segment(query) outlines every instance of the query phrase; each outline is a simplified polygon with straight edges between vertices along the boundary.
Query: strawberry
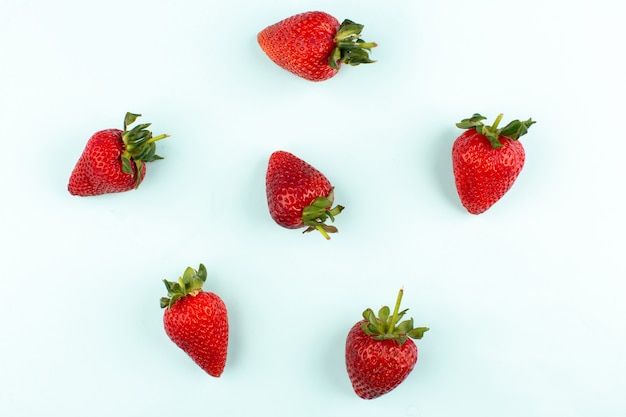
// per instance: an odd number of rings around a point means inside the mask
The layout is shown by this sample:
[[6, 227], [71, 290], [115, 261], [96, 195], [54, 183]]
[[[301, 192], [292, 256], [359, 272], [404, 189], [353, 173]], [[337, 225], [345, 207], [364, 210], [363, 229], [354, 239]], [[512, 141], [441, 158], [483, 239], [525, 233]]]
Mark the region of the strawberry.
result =
[[109, 129], [96, 132], [88, 141], [84, 150], [73, 170], [69, 179], [68, 190], [72, 195], [89, 196], [128, 191], [137, 188], [144, 179], [146, 170], [145, 162], [150, 162], [162, 158], [156, 154], [156, 147], [155, 142], [169, 136], [164, 134], [154, 137], [150, 131], [146, 130], [151, 124], [140, 124], [129, 130], [128, 126], [142, 115], [127, 113], [124, 120], [124, 131], [117, 129]]
[[421, 339], [429, 328], [425, 327], [414, 328], [412, 318], [401, 322], [396, 325], [402, 318], [407, 310], [399, 311], [403, 290], [399, 292], [394, 310], [391, 316], [389, 307], [385, 306], [380, 309], [377, 318], [371, 309], [366, 309], [363, 313], [364, 320], [359, 321], [352, 327], [347, 336], [345, 353], [346, 367], [348, 375], [355, 393], [363, 399], [373, 399], [381, 396], [393, 390], [409, 376], [417, 361], [417, 347], [411, 339]]
[[190, 356], [192, 360], [211, 376], [219, 377], [222, 373], [226, 364], [229, 326], [226, 306], [220, 297], [213, 293], [203, 291], [202, 287], [207, 277], [207, 270], [201, 263], [198, 270], [188, 267], [176, 283], [164, 280], [168, 293], [168, 297], [162, 297], [160, 303], [162, 308], [166, 308], [163, 318], [165, 332], [172, 341]]
[[265, 28], [258, 34], [257, 39], [261, 48], [271, 60], [284, 69], [309, 81], [321, 81], [329, 79], [337, 74], [342, 63], [354, 66], [361, 64], [374, 62], [369, 57], [372, 48], [377, 47], [376, 43], [363, 41], [359, 36], [364, 26], [353, 22], [347, 19], [340, 25], [336, 18], [324, 12], [318, 11], [312, 11], [292, 16]]
[[280, 226], [290, 229], [295, 229], [305, 227], [304, 233], [317, 229], [326, 239], [330, 239], [328, 233], [336, 233], [338, 228], [324, 224], [329, 217], [331, 221], [345, 208], [339, 205], [333, 208], [334, 191], [329, 181], [322, 173], [306, 162], [288, 152], [282, 151], [276, 151], [270, 156], [266, 175], [266, 191], [269, 210], [271, 216]]
[[471, 118], [463, 120], [455, 125], [462, 129], [468, 129], [455, 140], [452, 149], [452, 155], [453, 169], [457, 192], [464, 207], [472, 214], [479, 214], [484, 212], [504, 196], [512, 186], [522, 169], [525, 161], [525, 153], [522, 143], [518, 141], [519, 137], [527, 133], [529, 127], [536, 122], [529, 119], [525, 121], [514, 120], [503, 128], [497, 128], [503, 115], [499, 115], [492, 126], [486, 126], [481, 122], [486, 118], [478, 114], [474, 114]]

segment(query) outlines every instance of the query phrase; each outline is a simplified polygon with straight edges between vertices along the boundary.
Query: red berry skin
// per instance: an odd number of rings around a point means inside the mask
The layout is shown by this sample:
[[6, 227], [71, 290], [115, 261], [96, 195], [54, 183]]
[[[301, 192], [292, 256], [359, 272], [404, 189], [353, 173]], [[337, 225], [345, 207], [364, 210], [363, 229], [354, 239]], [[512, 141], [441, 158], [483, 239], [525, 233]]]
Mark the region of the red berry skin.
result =
[[381, 396], [391, 391], [404, 381], [415, 367], [418, 356], [417, 345], [409, 338], [401, 346], [394, 340], [376, 340], [364, 332], [361, 326], [367, 321], [363, 320], [354, 325], [349, 332], [346, 341], [346, 347], [345, 358], [348, 375], [355, 393], [363, 399], [373, 399]]
[[[270, 26], [259, 32], [257, 39], [261, 48], [273, 62], [289, 72], [311, 81], [322, 81], [334, 77], [339, 71], [328, 64], [332, 52], [336, 45], [335, 36], [340, 25], [337, 19], [327, 13], [319, 11], [313, 11], [299, 14], [292, 16]], [[338, 62], [338, 67], [342, 64]]]
[[[82, 154], [72, 172], [68, 185], [68, 190], [72, 195], [81, 196], [92, 196], [110, 193], [124, 192], [136, 188], [137, 183], [136, 176], [136, 167], [132, 163], [133, 176], [123, 172], [121, 156], [126, 148], [122, 139], [122, 130], [116, 129], [107, 129], [95, 133], [88, 141]], [[141, 182], [145, 176], [146, 168], [144, 163], [141, 172]]]
[[270, 156], [266, 176], [266, 192], [269, 211], [271, 216], [277, 224], [290, 230], [305, 227], [302, 216], [304, 208], [308, 206], [318, 197], [326, 197], [331, 193], [332, 187], [330, 182], [320, 171], [301, 159], [286, 151], [276, 151]]
[[472, 214], [481, 214], [492, 206], [508, 192], [522, 170], [525, 159], [525, 151], [520, 141], [501, 136], [497, 139], [503, 146], [499, 148], [493, 148], [488, 139], [474, 129], [466, 131], [455, 140], [452, 149], [453, 170], [457, 192], [464, 207]]
[[220, 377], [224, 369], [227, 356], [229, 327], [226, 306], [219, 296], [213, 293], [201, 291], [195, 295], [188, 295], [175, 301], [173, 305], [165, 310], [163, 318], [165, 332], [173, 342], [190, 356], [192, 360], [211, 376]]

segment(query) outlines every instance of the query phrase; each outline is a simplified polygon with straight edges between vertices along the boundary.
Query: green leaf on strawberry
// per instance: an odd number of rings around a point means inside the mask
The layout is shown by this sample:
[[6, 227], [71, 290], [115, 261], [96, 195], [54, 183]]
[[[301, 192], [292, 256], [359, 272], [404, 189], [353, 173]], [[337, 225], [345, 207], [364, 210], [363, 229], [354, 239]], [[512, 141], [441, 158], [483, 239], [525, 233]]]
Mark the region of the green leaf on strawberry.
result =
[[372, 309], [368, 308], [363, 313], [363, 317], [365, 321], [361, 326], [364, 332], [373, 337], [374, 340], [395, 340], [399, 345], [403, 345], [407, 338], [417, 339], [421, 339], [425, 332], [430, 329], [426, 327], [421, 327], [415, 328], [412, 318], [404, 321], [400, 321], [409, 309], [399, 310], [400, 305], [403, 294], [402, 288], [398, 295], [392, 316], [388, 306], [381, 307], [377, 317]]
[[[137, 125], [130, 130], [127, 129], [141, 115], [128, 112], [125, 117], [124, 122], [124, 131], [121, 136], [125, 146], [125, 150], [121, 156], [122, 164], [122, 172], [133, 175], [131, 163], [135, 164], [137, 172], [141, 172], [144, 162], [152, 162], [163, 158], [156, 154], [156, 142], [169, 136], [165, 134], [153, 137], [151, 132], [147, 129], [151, 124], [149, 123]], [[135, 189], [139, 186], [141, 179], [137, 174]]]
[[374, 63], [375, 61], [370, 59], [369, 54], [373, 48], [378, 45], [373, 42], [366, 42], [360, 38], [364, 25], [356, 23], [346, 18], [337, 31], [335, 38], [336, 46], [333, 50], [329, 59], [329, 65], [335, 69], [339, 69], [339, 62], [353, 66], [368, 63]]
[[502, 136], [513, 140], [517, 140], [528, 132], [528, 128], [536, 122], [531, 119], [524, 121], [515, 120], [511, 122], [504, 127], [499, 129], [498, 126], [504, 114], [499, 114], [494, 122], [491, 126], [485, 125], [481, 122], [487, 118], [479, 114], [475, 113], [472, 117], [463, 120], [455, 125], [462, 129], [474, 129], [480, 134], [485, 135], [494, 149], [503, 147], [503, 146], [499, 139]]
[[302, 218], [304, 225], [308, 226], [302, 233], [306, 233], [317, 229], [326, 239], [330, 239], [327, 233], [337, 233], [338, 229], [334, 226], [325, 224], [326, 220], [329, 219], [333, 222], [335, 221], [335, 216], [339, 214], [343, 211], [344, 207], [340, 205], [330, 208], [334, 202], [334, 193], [332, 188], [328, 197], [318, 197], [308, 206], [303, 209]]
[[207, 278], [207, 272], [206, 267], [201, 263], [197, 271], [191, 267], [187, 267], [183, 274], [183, 276], [179, 278], [178, 282], [163, 280], [163, 281], [168, 292], [168, 297], [162, 297], [160, 301], [161, 308], [170, 307], [179, 299], [189, 295], [194, 295], [200, 292]]

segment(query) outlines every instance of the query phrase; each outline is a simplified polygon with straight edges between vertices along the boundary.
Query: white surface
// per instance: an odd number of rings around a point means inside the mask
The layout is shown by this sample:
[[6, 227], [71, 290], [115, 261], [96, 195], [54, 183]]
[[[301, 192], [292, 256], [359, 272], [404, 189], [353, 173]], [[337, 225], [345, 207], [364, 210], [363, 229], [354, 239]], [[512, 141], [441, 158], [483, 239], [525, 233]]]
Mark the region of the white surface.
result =
[[[620, 1], [411, 1], [219, 2], [182, 0], [173, 2], [111, 0], [107, 2], [0, 0], [0, 125], [2, 129], [1, 282], [0, 415], [16, 417], [48, 414], [70, 416], [262, 415], [309, 416], [620, 416], [626, 414], [626, 365], [624, 233], [624, 77], [622, 8]], [[512, 190], [484, 215], [472, 216], [461, 207], [454, 186], [450, 157], [451, 142], [461, 133], [453, 124], [475, 112], [510, 119], [531, 117], [538, 122], [523, 139], [528, 161]], [[316, 84], [292, 76], [269, 61], [256, 44], [256, 32], [283, 18], [306, 10], [321, 10], [365, 24], [363, 39], [378, 42], [373, 65], [342, 69], [336, 78]], [[418, 344], [421, 353], [416, 369], [398, 389], [376, 400], [362, 401], [353, 393], [342, 361], [345, 335], [364, 309], [393, 303], [400, 286], [405, 286], [404, 305], [418, 324], [432, 328]], [[162, 278], [176, 279], [186, 267], [202, 263], [210, 270], [206, 289], [220, 294], [230, 310], [231, 338], [227, 368], [219, 380], [208, 376], [167, 339], [162, 327]], [[147, 178], [137, 191], [93, 198], [72, 197], [66, 190], [68, 177], [89, 136], [97, 130], [121, 126], [125, 111], [140, 112], [156, 134], [172, 134], [157, 147], [164, 160], [149, 165]], [[336, 188], [336, 201], [347, 208], [335, 221], [341, 232], [330, 241], [277, 227], [267, 213], [264, 179], [268, 154], [277, 149], [289, 150], [324, 171]]]

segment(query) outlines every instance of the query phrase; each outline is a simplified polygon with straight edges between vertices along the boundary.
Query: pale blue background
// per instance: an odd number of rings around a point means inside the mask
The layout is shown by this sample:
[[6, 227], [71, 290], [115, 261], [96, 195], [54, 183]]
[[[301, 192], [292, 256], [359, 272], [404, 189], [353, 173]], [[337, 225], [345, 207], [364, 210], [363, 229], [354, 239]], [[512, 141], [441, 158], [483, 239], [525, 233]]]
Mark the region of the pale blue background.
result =
[[[624, 216], [624, 38], [623, 7], [620, 1], [394, 1], [152, 1], [0, 0], [1, 244], [0, 415], [10, 417], [51, 415], [76, 416], [381, 416], [626, 416]], [[464, 211], [455, 192], [450, 159], [451, 143], [460, 132], [453, 124], [475, 112], [512, 119], [533, 117], [538, 122], [523, 139], [528, 161], [512, 190], [487, 213], [475, 217]], [[344, 69], [332, 80], [316, 84], [297, 78], [273, 65], [256, 45], [256, 32], [285, 17], [308, 10], [321, 10], [365, 24], [363, 39], [380, 43], [373, 53], [376, 64]], [[374, 401], [362, 401], [352, 392], [343, 363], [344, 337], [365, 308], [393, 303], [399, 287], [405, 286], [404, 305], [418, 324], [432, 328], [418, 344], [421, 353], [416, 369], [396, 391]], [[164, 293], [162, 278], [176, 279], [186, 267], [206, 263], [210, 276], [206, 288], [221, 295], [229, 308], [232, 333], [227, 367], [221, 379], [210, 378], [166, 338], [158, 300]], [[66, 190], [68, 177], [89, 136], [97, 130], [121, 126], [125, 111], [140, 112], [156, 133], [172, 134], [158, 146], [164, 160], [149, 165], [147, 178], [138, 191], [94, 198], [73, 198]], [[347, 207], [336, 223], [341, 232], [330, 241], [277, 227], [266, 212], [264, 176], [268, 155], [279, 148], [291, 151], [324, 171], [336, 188], [336, 200]]]

